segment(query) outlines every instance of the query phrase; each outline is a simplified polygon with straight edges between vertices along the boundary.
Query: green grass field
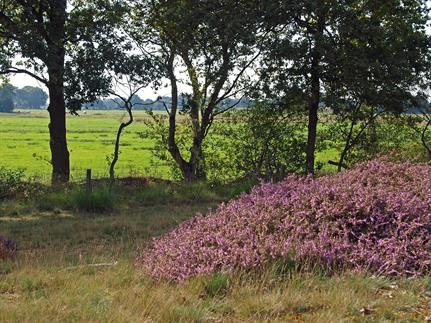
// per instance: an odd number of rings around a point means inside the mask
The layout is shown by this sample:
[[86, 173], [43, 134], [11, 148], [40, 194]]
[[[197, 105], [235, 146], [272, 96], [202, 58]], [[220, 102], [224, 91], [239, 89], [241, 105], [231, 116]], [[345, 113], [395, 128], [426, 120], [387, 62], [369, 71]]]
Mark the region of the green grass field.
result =
[[[49, 162], [50, 157], [48, 125], [49, 120], [47, 111], [23, 110], [12, 114], [0, 114], [0, 165], [13, 169], [23, 169], [28, 176], [35, 177], [40, 181], [49, 182], [51, 168]], [[77, 181], [84, 179], [86, 169], [91, 168], [95, 177], [106, 177], [108, 173], [107, 157], [111, 156], [116, 133], [120, 122], [125, 115], [119, 111], [85, 111], [79, 116], [68, 116], [68, 145], [71, 157], [71, 174], [72, 180]], [[117, 175], [121, 177], [134, 175], [164, 178], [169, 178], [170, 174], [169, 169], [163, 162], [151, 163], [152, 157], [153, 142], [149, 139], [143, 139], [138, 135], [146, 126], [143, 121], [147, 117], [144, 111], [135, 111], [135, 123], [125, 130], [121, 140], [121, 149], [120, 159], [117, 165]], [[337, 152], [333, 150], [318, 153], [317, 160], [325, 161], [336, 158]], [[330, 171], [336, 168], [326, 165], [324, 171]]]
[[[48, 116], [46, 111], [36, 111], [32, 110], [11, 114], [0, 114], [0, 166], [24, 169], [29, 176], [35, 176], [45, 181], [50, 177], [50, 166], [48, 162], [50, 154], [49, 149]], [[107, 175], [108, 169], [106, 158], [112, 154], [114, 141], [119, 124], [124, 116], [121, 112], [87, 112], [81, 112], [81, 116], [68, 116], [68, 145], [71, 157], [71, 171], [73, 180], [79, 180], [84, 178], [86, 169], [91, 168], [96, 177], [103, 177]], [[145, 116], [144, 112], [136, 112], [136, 121], [124, 133], [122, 138], [120, 159], [117, 170], [118, 176], [141, 175], [148, 175], [160, 177], [166, 177], [168, 173], [167, 168], [162, 166], [151, 167], [151, 150], [153, 146], [151, 141], [140, 138], [138, 133], [146, 126], [141, 122]]]

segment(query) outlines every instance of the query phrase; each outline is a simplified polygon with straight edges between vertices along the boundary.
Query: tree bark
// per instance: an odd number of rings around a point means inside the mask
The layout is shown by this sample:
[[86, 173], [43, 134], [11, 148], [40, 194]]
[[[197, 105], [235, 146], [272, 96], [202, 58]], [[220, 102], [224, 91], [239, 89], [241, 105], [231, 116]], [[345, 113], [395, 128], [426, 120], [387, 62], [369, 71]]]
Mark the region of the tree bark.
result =
[[41, 30], [41, 32], [45, 39], [48, 46], [48, 50], [45, 63], [48, 69], [49, 78], [48, 83], [50, 102], [48, 109], [50, 117], [49, 132], [50, 130], [50, 141], [52, 168], [52, 183], [55, 184], [68, 182], [70, 178], [70, 169], [69, 152], [67, 147], [66, 130], [66, 107], [64, 93], [65, 48], [65, 40], [66, 16], [67, 0], [50, 1], [50, 9], [49, 14], [50, 22], [46, 28]]
[[194, 136], [193, 145], [191, 149], [191, 157], [189, 163], [190, 168], [192, 173], [190, 178], [186, 180], [194, 181], [195, 180], [206, 180], [206, 174], [203, 163], [204, 161], [204, 156], [202, 148], [202, 144], [203, 138], [201, 133], [197, 133], [195, 137]]
[[[321, 81], [320, 69], [321, 57], [321, 41], [325, 25], [325, 13], [319, 12], [318, 22], [315, 30], [313, 34], [314, 42], [314, 46], [312, 49], [310, 73], [311, 76], [310, 81], [310, 95], [308, 107], [309, 116], [308, 125], [308, 138], [306, 150], [306, 173], [314, 175], [315, 169], [315, 156], [317, 136], [318, 115], [321, 93], [320, 89]], [[324, 4], [320, 4], [320, 8], [322, 8]]]
[[174, 71], [174, 56], [172, 53], [168, 60], [167, 65], [171, 86], [171, 90], [172, 100], [171, 109], [169, 113], [169, 126], [168, 149], [172, 157], [175, 161], [180, 169], [184, 179], [189, 182], [206, 179], [206, 174], [203, 165], [203, 157], [202, 145], [210, 119], [202, 118], [202, 123], [200, 120], [200, 105], [201, 97], [200, 97], [198, 81], [191, 63], [186, 59], [184, 60], [188, 63], [189, 76], [193, 83], [193, 98], [192, 98], [190, 115], [192, 120], [193, 139], [193, 143], [190, 149], [190, 158], [187, 162], [183, 157], [176, 142], [176, 120], [178, 108], [178, 103], [179, 99], [177, 81]]
[[66, 130], [66, 110], [64, 96], [64, 89], [62, 84], [50, 84], [48, 87], [49, 91], [50, 103], [48, 108], [50, 119], [49, 129], [50, 135], [51, 163], [52, 161], [52, 183], [55, 184], [65, 183], [69, 181], [70, 177], [70, 171], [69, 152], [67, 147]]
[[319, 106], [320, 100], [320, 88], [319, 63], [320, 58], [316, 48], [314, 56], [313, 54], [313, 59], [311, 71], [311, 80], [310, 97], [308, 109], [309, 114], [308, 127], [308, 138], [306, 150], [306, 170], [307, 174], [314, 174], [315, 156], [316, 145], [317, 137], [318, 113]]
[[424, 130], [422, 131], [421, 138], [422, 143], [428, 154], [428, 157], [431, 161], [431, 146], [427, 143], [426, 136], [428, 129], [431, 125], [431, 118], [430, 118], [425, 126]]
[[177, 164], [181, 171], [184, 179], [188, 180], [187, 179], [191, 177], [192, 171], [189, 164], [185, 161], [181, 154], [180, 150], [176, 142], [177, 117], [179, 100], [177, 80], [174, 69], [175, 51], [171, 51], [166, 67], [168, 72], [171, 85], [171, 108], [169, 112], [169, 123], [168, 146], [168, 150], [174, 160]]

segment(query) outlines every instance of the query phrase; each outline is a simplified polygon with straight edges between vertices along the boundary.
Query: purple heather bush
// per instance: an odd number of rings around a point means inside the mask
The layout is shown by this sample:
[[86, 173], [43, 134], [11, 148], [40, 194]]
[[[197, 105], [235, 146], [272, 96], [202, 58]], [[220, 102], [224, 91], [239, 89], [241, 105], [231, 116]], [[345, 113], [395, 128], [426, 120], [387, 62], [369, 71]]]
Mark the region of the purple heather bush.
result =
[[331, 270], [342, 268], [388, 276], [416, 276], [429, 274], [431, 270], [431, 166], [427, 164], [397, 163], [379, 159], [361, 165], [353, 170], [335, 175], [318, 178], [291, 176], [278, 184], [268, 183], [254, 188], [252, 192], [221, 206], [206, 216], [198, 215], [164, 236], [156, 239], [137, 259], [137, 265], [154, 278], [181, 281], [197, 275], [253, 268], [267, 262], [291, 258], [299, 264], [317, 264]]
[[15, 241], [4, 238], [6, 237], [0, 236], [0, 261], [8, 259], [13, 258], [16, 256], [17, 250], [17, 245]]

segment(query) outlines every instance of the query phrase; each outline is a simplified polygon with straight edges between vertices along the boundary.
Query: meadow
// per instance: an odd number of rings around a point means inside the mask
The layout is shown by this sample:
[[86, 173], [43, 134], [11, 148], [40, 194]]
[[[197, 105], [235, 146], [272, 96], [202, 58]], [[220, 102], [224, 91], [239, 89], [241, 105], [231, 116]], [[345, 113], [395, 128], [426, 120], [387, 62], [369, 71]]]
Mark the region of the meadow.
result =
[[[50, 154], [49, 150], [48, 115], [45, 110], [18, 110], [18, 112], [9, 114], [0, 113], [0, 165], [10, 169], [22, 169], [28, 177], [32, 177], [39, 181], [46, 182], [50, 180], [51, 165], [49, 164]], [[108, 177], [108, 166], [107, 159], [112, 155], [116, 133], [121, 120], [126, 117], [123, 111], [82, 111], [79, 116], [68, 115], [68, 146], [71, 158], [71, 177], [74, 182], [84, 180], [86, 169], [92, 168], [94, 178]], [[148, 176], [169, 179], [171, 175], [166, 162], [158, 160], [153, 156], [154, 142], [150, 139], [141, 138], [139, 134], [148, 126], [143, 122], [149, 118], [144, 111], [134, 111], [135, 122], [125, 130], [121, 139], [120, 158], [116, 170], [118, 177], [135, 176]], [[328, 165], [326, 161], [337, 156], [337, 152], [333, 150], [329, 150], [318, 153], [317, 160], [324, 162], [326, 171], [334, 171], [335, 167]]]
[[[49, 119], [46, 111], [28, 110], [23, 110], [12, 114], [0, 114], [0, 166], [16, 169], [23, 169], [28, 176], [35, 177], [40, 181], [49, 181], [51, 168], [49, 161], [50, 157], [48, 125]], [[71, 157], [71, 176], [73, 180], [80, 180], [84, 178], [86, 169], [91, 168], [95, 177], [106, 177], [108, 173], [107, 158], [111, 156], [117, 129], [124, 115], [121, 111], [115, 112], [104, 112], [84, 111], [78, 116], [69, 115], [67, 120], [68, 124], [68, 146]], [[136, 121], [124, 133], [121, 144], [121, 155], [117, 170], [118, 176], [143, 175], [150, 175], [158, 177], [167, 177], [167, 168], [162, 165], [155, 167], [151, 166], [151, 151], [154, 144], [149, 140], [140, 138], [138, 133], [146, 126], [142, 123], [146, 112], [136, 112]]]

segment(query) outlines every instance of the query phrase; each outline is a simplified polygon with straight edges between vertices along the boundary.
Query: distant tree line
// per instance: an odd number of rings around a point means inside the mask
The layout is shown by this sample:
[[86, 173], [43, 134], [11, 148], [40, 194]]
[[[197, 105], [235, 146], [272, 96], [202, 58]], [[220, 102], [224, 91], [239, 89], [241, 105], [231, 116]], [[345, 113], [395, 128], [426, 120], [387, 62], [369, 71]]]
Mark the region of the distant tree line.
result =
[[26, 86], [22, 88], [18, 88], [10, 84], [5, 84], [0, 87], [0, 112], [12, 112], [15, 108], [24, 109], [38, 109], [45, 108], [47, 104], [48, 97], [47, 93], [38, 87]]
[[[131, 98], [131, 102], [136, 110], [165, 111], [167, 106], [171, 106], [172, 98], [168, 96], [163, 96], [156, 99], [142, 99], [139, 95], [135, 95]], [[87, 110], [123, 110], [123, 103], [120, 99], [113, 97], [115, 98], [100, 99], [94, 102], [85, 104], [83, 108]], [[249, 107], [253, 104], [252, 100], [247, 98], [237, 99], [232, 99], [230, 98], [223, 101], [223, 105], [230, 106], [236, 103], [236, 108], [241, 109]], [[187, 99], [184, 95], [179, 102], [179, 108], [185, 108], [187, 104]]]
[[[11, 112], [15, 109], [41, 109], [47, 106], [48, 97], [47, 93], [38, 87], [28, 86], [21, 88], [16, 87], [10, 84], [5, 84], [0, 87], [0, 112]], [[172, 98], [167, 96], [160, 97], [154, 100], [148, 99], [143, 99], [138, 95], [134, 95], [131, 100], [135, 110], [141, 110], [164, 111], [167, 105], [171, 105]], [[123, 102], [119, 99], [114, 97], [112, 98], [98, 99], [95, 102], [84, 104], [82, 109], [91, 110], [123, 110]], [[243, 97], [236, 106], [238, 108], [248, 108], [253, 102], [249, 99]], [[222, 104], [231, 105], [239, 100], [231, 99], [226, 99]], [[179, 104], [180, 107], [184, 107], [187, 98], [183, 97]]]

